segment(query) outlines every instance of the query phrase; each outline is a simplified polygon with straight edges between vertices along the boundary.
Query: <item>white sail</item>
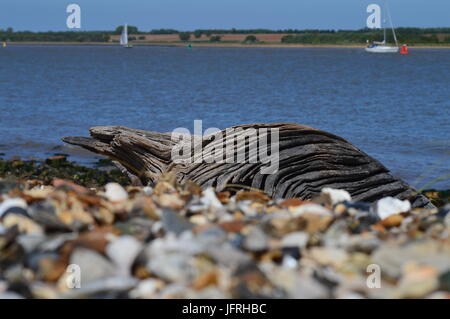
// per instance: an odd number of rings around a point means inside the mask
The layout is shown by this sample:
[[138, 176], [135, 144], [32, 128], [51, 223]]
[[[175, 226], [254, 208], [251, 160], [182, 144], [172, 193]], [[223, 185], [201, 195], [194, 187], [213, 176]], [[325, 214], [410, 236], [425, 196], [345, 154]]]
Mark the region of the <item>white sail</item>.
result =
[[120, 39], [120, 44], [124, 46], [127, 46], [128, 44], [128, 28], [126, 23], [123, 28], [122, 33]]

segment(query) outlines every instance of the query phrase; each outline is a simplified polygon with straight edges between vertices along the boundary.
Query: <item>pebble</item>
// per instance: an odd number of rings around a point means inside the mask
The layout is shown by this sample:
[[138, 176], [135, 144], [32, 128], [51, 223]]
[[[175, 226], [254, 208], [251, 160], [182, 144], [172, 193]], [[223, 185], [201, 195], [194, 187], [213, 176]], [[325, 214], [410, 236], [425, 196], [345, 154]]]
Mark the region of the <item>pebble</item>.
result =
[[26, 209], [27, 209], [27, 203], [21, 198], [9, 198], [11, 199], [7, 199], [1, 203], [0, 204], [0, 218], [2, 218], [6, 216], [8, 213], [17, 214], [28, 216]]
[[450, 204], [447, 204], [447, 205], [443, 207], [440, 209], [439, 210], [437, 215], [442, 218], [444, 218], [448, 217], [448, 216], [450, 212]]
[[165, 285], [163, 281], [161, 280], [149, 278], [144, 280], [140, 281], [136, 288], [133, 289], [130, 293], [130, 297], [136, 299], [144, 299], [151, 298], [157, 294]]
[[71, 289], [61, 295], [61, 298], [74, 299], [78, 299], [90, 297], [94, 296], [97, 298], [118, 298], [118, 293], [130, 290], [137, 285], [139, 281], [135, 278], [127, 277], [110, 277], [95, 281], [89, 282], [83, 285], [78, 289]]
[[201, 199], [201, 202], [209, 208], [216, 209], [220, 209], [224, 206], [222, 204], [217, 197], [213, 189], [213, 188], [210, 187], [203, 191], [203, 195]]
[[[353, 202], [346, 190], [324, 189], [319, 198], [306, 201], [297, 199], [273, 200], [260, 191], [241, 191], [233, 195], [229, 192], [216, 193], [213, 188], [202, 189], [192, 183], [180, 184], [172, 177], [163, 178], [154, 188], [131, 186], [124, 187], [113, 183], [95, 189], [83, 187], [67, 180], [56, 180], [43, 186], [37, 181], [7, 185], [0, 181], [0, 187], [7, 189], [0, 197], [0, 297], [35, 298], [447, 298], [450, 294], [450, 217], [448, 205], [437, 209], [411, 209], [409, 202], [387, 197], [374, 203]], [[382, 289], [369, 289], [367, 285], [367, 265], [380, 265]], [[81, 288], [70, 289], [68, 285], [74, 265], [78, 265], [81, 272]]]
[[41, 226], [37, 224], [32, 220], [22, 215], [12, 214], [7, 214], [3, 219], [3, 226], [7, 228], [10, 228], [15, 226], [18, 227], [18, 228], [21, 233], [34, 234], [39, 234], [43, 233], [43, 230]]
[[296, 299], [323, 299], [328, 297], [328, 289], [315, 280], [309, 277], [303, 276], [299, 276], [295, 270], [287, 269], [279, 269], [281, 270], [269, 272], [270, 280], [275, 283], [286, 292], [289, 298]]
[[426, 265], [434, 267], [438, 272], [440, 274], [444, 273], [450, 269], [450, 246], [442, 242], [430, 240], [413, 241], [410, 243], [396, 244], [393, 242], [383, 245], [373, 253], [372, 257], [373, 263], [380, 265], [385, 275], [391, 278], [396, 279], [401, 278], [402, 274], [402, 270], [408, 262], [414, 262], [421, 265]]
[[164, 208], [162, 214], [162, 219], [163, 225], [166, 231], [170, 233], [174, 233], [178, 235], [179, 235], [185, 231], [189, 231], [190, 230], [195, 226], [187, 220], [181, 216], [175, 211], [171, 209], [167, 208]]
[[338, 269], [344, 266], [349, 257], [347, 252], [342, 249], [333, 248], [319, 247], [313, 247], [309, 252], [312, 259], [316, 260], [320, 264], [326, 266], [331, 266]]
[[348, 192], [344, 190], [340, 190], [329, 188], [323, 188], [321, 192], [322, 194], [327, 195], [329, 196], [332, 205], [335, 205], [339, 203], [346, 202], [351, 202], [351, 196]]
[[320, 205], [316, 204], [307, 204], [299, 206], [298, 206], [290, 210], [294, 217], [295, 216], [300, 216], [306, 214], [312, 214], [326, 216], [332, 216], [332, 213], [327, 209]]
[[120, 276], [124, 276], [126, 277], [131, 275], [131, 268], [136, 258], [141, 251], [143, 247], [141, 243], [132, 236], [126, 235], [118, 238], [114, 240], [106, 247], [106, 251], [107, 255], [115, 264], [117, 268], [117, 274]]
[[24, 299], [24, 297], [14, 292], [3, 292], [5, 293], [0, 293], [0, 300], [15, 299]]
[[294, 232], [288, 234], [284, 236], [281, 242], [281, 246], [284, 247], [296, 247], [301, 249], [305, 247], [306, 247], [307, 244], [309, 239], [309, 235], [307, 233], [303, 232]]
[[376, 211], [380, 219], [383, 220], [387, 218], [392, 215], [401, 214], [399, 213], [407, 212], [411, 210], [411, 204], [409, 201], [405, 200], [404, 201], [391, 197], [387, 197], [377, 201], [376, 206]]
[[254, 252], [258, 252], [266, 250], [268, 247], [268, 238], [262, 229], [258, 227], [252, 227], [248, 234], [245, 237], [243, 241], [243, 246], [246, 250]]
[[434, 268], [430, 266], [420, 266], [413, 262], [405, 265], [404, 268], [404, 273], [396, 289], [392, 293], [392, 298], [423, 298], [434, 291], [439, 287], [438, 271]]
[[105, 185], [105, 195], [109, 201], [113, 202], [114, 203], [119, 203], [127, 200], [128, 198], [128, 194], [124, 188], [120, 185], [116, 183], [109, 183]]
[[81, 285], [85, 285], [91, 282], [106, 278], [115, 276], [116, 272], [116, 269], [114, 265], [104, 257], [97, 253], [89, 249], [83, 248], [76, 248], [71, 255], [70, 260], [70, 264], [73, 264], [79, 266], [81, 273]]
[[2, 194], [10, 192], [12, 190], [17, 189], [21, 189], [22, 187], [22, 185], [16, 183], [11, 181], [4, 181], [0, 180], [0, 194]]

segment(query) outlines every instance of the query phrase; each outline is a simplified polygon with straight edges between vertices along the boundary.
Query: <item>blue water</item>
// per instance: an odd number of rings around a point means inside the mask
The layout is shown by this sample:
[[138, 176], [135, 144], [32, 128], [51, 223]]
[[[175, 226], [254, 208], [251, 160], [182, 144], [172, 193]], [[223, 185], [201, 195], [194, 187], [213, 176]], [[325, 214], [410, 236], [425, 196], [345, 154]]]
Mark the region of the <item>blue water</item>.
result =
[[[121, 125], [155, 131], [170, 131], [178, 127], [193, 129], [193, 120], [202, 119], [204, 128], [213, 127], [223, 128], [238, 124], [260, 122], [292, 122], [313, 126], [342, 136], [386, 165], [396, 175], [417, 186], [421, 186], [436, 177], [450, 174], [450, 50], [413, 50], [409, 56], [393, 55], [370, 55], [359, 49], [229, 48], [202, 48], [136, 47], [130, 51], [119, 47], [72, 46], [10, 46], [0, 50], [0, 151], [4, 156], [43, 157], [59, 152], [72, 153], [72, 159], [85, 163], [91, 160], [85, 153], [63, 146], [60, 137], [71, 135], [87, 135], [89, 127], [97, 125]], [[435, 186], [450, 188], [450, 181], [446, 179]], [[427, 175], [425, 179], [418, 179], [421, 174]]]

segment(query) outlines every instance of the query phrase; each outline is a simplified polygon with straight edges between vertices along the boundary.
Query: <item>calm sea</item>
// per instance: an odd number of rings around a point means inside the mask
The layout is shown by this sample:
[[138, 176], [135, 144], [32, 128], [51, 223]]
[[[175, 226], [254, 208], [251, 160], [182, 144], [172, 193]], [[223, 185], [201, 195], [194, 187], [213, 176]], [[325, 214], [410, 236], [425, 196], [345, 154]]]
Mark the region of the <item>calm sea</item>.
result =
[[[219, 48], [195, 48], [137, 47], [129, 51], [118, 47], [65, 46], [11, 46], [0, 50], [0, 153], [5, 157], [16, 156], [40, 158], [62, 152], [72, 154], [72, 159], [86, 164], [94, 160], [86, 154], [64, 146], [59, 138], [70, 135], [87, 135], [89, 127], [97, 125], [121, 125], [155, 131], [170, 131], [178, 127], [193, 129], [193, 120], [202, 119], [204, 129], [210, 127], [223, 128], [238, 124], [260, 122], [292, 122], [313, 126], [342, 136], [386, 165], [396, 175], [417, 186], [421, 186], [436, 177], [450, 174], [450, 50], [413, 50], [409, 56], [393, 55], [370, 55], [359, 49]], [[437, 186], [450, 188], [450, 180], [440, 182]], [[423, 173], [427, 178], [417, 180]]]

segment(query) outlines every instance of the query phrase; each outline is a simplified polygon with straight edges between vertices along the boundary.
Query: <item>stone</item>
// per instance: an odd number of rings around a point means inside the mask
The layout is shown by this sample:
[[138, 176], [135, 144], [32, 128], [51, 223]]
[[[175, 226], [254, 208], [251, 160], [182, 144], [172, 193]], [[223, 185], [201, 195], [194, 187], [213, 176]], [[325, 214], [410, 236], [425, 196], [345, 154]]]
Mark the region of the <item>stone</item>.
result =
[[261, 228], [257, 227], [252, 227], [249, 232], [245, 237], [243, 241], [243, 246], [246, 250], [254, 252], [260, 252], [266, 250], [268, 247], [268, 239], [264, 232]]
[[298, 275], [297, 271], [289, 269], [283, 268], [285, 269], [280, 269], [267, 273], [271, 282], [286, 292], [288, 298], [297, 299], [324, 299], [330, 297], [327, 289], [319, 283], [313, 279], [306, 276]]
[[209, 208], [216, 209], [222, 209], [223, 207], [222, 203], [221, 203], [213, 189], [213, 188], [210, 187], [203, 191], [201, 199], [202, 204]]
[[3, 226], [7, 228], [11, 228], [12, 227], [17, 226], [19, 230], [21, 233], [32, 234], [40, 234], [44, 233], [42, 227], [29, 218], [22, 215], [12, 214], [7, 214], [3, 219]]
[[[100, 185], [91, 184], [80, 174], [77, 180], [83, 188], [78, 189], [67, 181], [51, 185], [53, 178], [21, 181], [18, 187], [0, 195], [0, 205], [4, 204], [0, 225], [0, 297], [11, 292], [25, 298], [325, 298], [447, 298], [450, 294], [450, 227], [450, 214], [446, 213], [448, 207], [405, 210], [396, 200], [375, 203], [351, 202], [345, 192], [333, 189], [327, 190], [310, 201], [295, 199], [272, 199], [259, 191], [241, 191], [232, 195], [232, 190], [216, 193], [214, 188], [203, 189], [192, 182], [178, 179], [175, 173], [156, 182], [151, 192], [140, 186], [122, 187], [127, 196], [108, 199]], [[368, 287], [369, 266], [374, 264], [381, 267], [381, 289], [372, 289]], [[68, 283], [74, 283], [72, 268], [76, 263], [81, 269], [81, 288], [72, 289]], [[393, 214], [392, 206], [398, 207], [397, 213]]]
[[450, 212], [450, 204], [447, 204], [447, 205], [439, 209], [437, 216], [442, 217], [440, 218], [444, 218], [448, 217], [448, 216]]
[[10, 198], [0, 203], [0, 218], [2, 218], [8, 214], [10, 213], [24, 215], [24, 216], [28, 216], [26, 209], [27, 209], [27, 203], [21, 198]]
[[160, 206], [170, 209], [175, 210], [180, 210], [185, 205], [185, 201], [181, 199], [179, 195], [174, 193], [171, 194], [165, 193], [158, 195], [157, 200]]
[[105, 185], [105, 195], [108, 200], [114, 203], [119, 203], [127, 200], [128, 198], [128, 194], [124, 188], [120, 185], [117, 183], [109, 183]]
[[136, 278], [126, 277], [109, 277], [90, 282], [81, 285], [81, 288], [77, 289], [69, 289], [65, 293], [61, 295], [61, 298], [67, 299], [92, 298], [117, 298], [119, 293], [128, 291], [134, 288], [138, 284], [138, 280]]
[[352, 216], [354, 222], [350, 224], [350, 226], [353, 232], [358, 233], [362, 233], [360, 232], [371, 230], [373, 225], [377, 224], [380, 220], [380, 218], [376, 212], [372, 210], [368, 211], [358, 211]]
[[224, 243], [227, 239], [227, 234], [222, 228], [218, 227], [210, 227], [200, 232], [196, 235], [196, 241], [202, 245], [209, 246], [218, 246]]
[[97, 253], [89, 249], [81, 248], [76, 248], [72, 253], [70, 257], [70, 264], [74, 264], [79, 266], [81, 271], [81, 284], [83, 285], [102, 279], [115, 276], [116, 274], [116, 270], [113, 264], [104, 257]]
[[125, 235], [117, 238], [110, 243], [106, 248], [106, 253], [109, 258], [114, 262], [117, 268], [117, 274], [120, 276], [124, 276], [126, 277], [131, 275], [131, 267], [136, 258], [142, 249], [142, 244], [133, 237]]
[[295, 216], [301, 216], [305, 214], [312, 214], [331, 217], [333, 214], [327, 209], [320, 205], [316, 204], [306, 204], [304, 205], [298, 206], [290, 210], [294, 217]]
[[12, 181], [8, 181], [0, 180], [0, 194], [7, 193], [15, 189], [22, 189], [23, 187], [23, 186], [17, 183]]
[[406, 200], [403, 201], [396, 198], [390, 197], [386, 197], [376, 202], [376, 211], [380, 219], [383, 220], [389, 217], [389, 216], [407, 212], [411, 210], [411, 203]]
[[350, 195], [347, 191], [330, 188], [323, 188], [321, 192], [324, 195], [328, 195], [331, 201], [331, 204], [334, 205], [344, 202], [349, 202], [352, 200]]
[[187, 220], [183, 217], [179, 215], [179, 213], [173, 210], [168, 208], [164, 208], [162, 211], [162, 216], [161, 218], [164, 228], [167, 232], [171, 232], [176, 234], [179, 235], [185, 231], [188, 231], [193, 229], [194, 225]]
[[177, 237], [174, 233], [170, 233], [164, 238], [154, 239], [146, 249], [144, 253], [146, 261], [146, 266], [149, 272], [164, 280], [172, 282], [185, 282], [191, 280], [196, 274], [197, 270], [193, 263], [192, 263], [194, 256], [204, 251], [202, 246], [198, 244], [190, 232], [184, 232]]
[[401, 279], [399, 283], [397, 288], [392, 292], [392, 298], [423, 298], [434, 291], [439, 287], [438, 271], [434, 267], [426, 265], [421, 267], [414, 262], [410, 262], [405, 264], [403, 268], [404, 274]]
[[229, 244], [224, 244], [219, 247], [212, 247], [206, 248], [206, 254], [212, 258], [216, 263], [231, 268], [248, 263], [252, 259], [248, 255], [237, 249], [233, 246]]
[[89, 192], [90, 191], [86, 188], [76, 184], [70, 181], [62, 179], [55, 178], [53, 181], [53, 186], [56, 188], [61, 187], [65, 187], [70, 189], [80, 194], [88, 194]]
[[306, 247], [307, 244], [309, 239], [309, 235], [307, 233], [303, 232], [294, 232], [286, 235], [282, 238], [281, 242], [281, 246], [284, 247], [296, 247], [301, 249], [305, 247]]
[[24, 297], [14, 292], [6, 291], [7, 292], [0, 293], [0, 300], [15, 299], [24, 299]]
[[49, 239], [44, 234], [38, 233], [39, 234], [33, 233], [35, 234], [23, 234], [19, 236], [18, 235], [17, 241], [25, 251], [25, 252], [30, 253], [34, 250], [38, 248], [40, 244], [41, 244], [47, 240]]
[[401, 278], [402, 270], [407, 263], [414, 262], [419, 265], [426, 265], [431, 266], [437, 270], [439, 275], [440, 274], [444, 273], [450, 269], [450, 246], [430, 240], [424, 241], [417, 241], [401, 245], [396, 244], [392, 242], [385, 244], [374, 252], [372, 256], [373, 263], [378, 264], [383, 270], [384, 275], [393, 279]]
[[163, 281], [158, 279], [149, 278], [144, 280], [140, 281], [136, 288], [135, 288], [131, 291], [130, 292], [130, 297], [132, 298], [147, 299], [151, 298], [155, 298], [157, 293], [162, 290], [165, 285]]
[[29, 214], [33, 220], [41, 225], [45, 229], [48, 231], [72, 231], [72, 229], [60, 219], [58, 218], [56, 210], [54, 204], [50, 200], [47, 200], [34, 203], [29, 207]]
[[270, 199], [265, 193], [258, 191], [241, 191], [237, 193], [236, 198], [237, 201], [249, 201], [262, 203], [266, 203], [271, 200]]
[[440, 285], [440, 289], [446, 291], [450, 292], [450, 270], [446, 271], [448, 272], [441, 273], [440, 277], [439, 278]]
[[399, 227], [404, 219], [404, 217], [403, 216], [399, 214], [394, 214], [396, 215], [391, 215], [383, 220], [381, 223], [384, 227], [388, 228], [395, 227]]
[[320, 264], [326, 266], [331, 266], [338, 269], [344, 266], [349, 257], [346, 251], [341, 249], [333, 248], [318, 247], [314, 247], [309, 251], [310, 257]]

